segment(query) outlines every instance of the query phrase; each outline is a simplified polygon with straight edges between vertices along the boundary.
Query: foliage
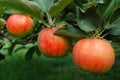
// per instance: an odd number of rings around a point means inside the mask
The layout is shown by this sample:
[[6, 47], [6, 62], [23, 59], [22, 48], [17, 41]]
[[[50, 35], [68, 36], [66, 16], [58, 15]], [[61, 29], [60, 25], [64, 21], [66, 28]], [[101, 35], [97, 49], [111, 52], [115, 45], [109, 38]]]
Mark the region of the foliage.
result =
[[[69, 55], [65, 57], [57, 59], [58, 58], [47, 58], [42, 55], [39, 58], [35, 53], [34, 55], [34, 59], [33, 57], [32, 61], [25, 61], [24, 56], [27, 51], [27, 49], [24, 49], [17, 51], [11, 56], [7, 56], [4, 60], [0, 62], [0, 71], [1, 71], [0, 75], [0, 79], [3, 80], [21, 80], [57, 80], [55, 79], [60, 80], [106, 80], [104, 79], [111, 80], [119, 80], [120, 78], [120, 70], [119, 65], [120, 67], [120, 62], [119, 58], [120, 56], [117, 58], [115, 63], [112, 69], [106, 73], [101, 75], [91, 73], [80, 70], [75, 66], [71, 57], [71, 55]], [[27, 47], [30, 47], [30, 45], [27, 45]], [[21, 45], [17, 46], [15, 47], [21, 47], [19, 46]], [[114, 45], [116, 45], [115, 43]], [[7, 74], [7, 78], [6, 76]]]
[[[28, 50], [25, 55], [25, 59], [29, 61], [30, 60], [31, 60], [34, 54], [37, 54], [39, 56], [41, 55], [38, 49], [37, 44], [37, 38], [38, 34], [42, 29], [46, 27], [56, 26], [65, 26], [65, 28], [59, 30], [54, 33], [56, 35], [60, 35], [70, 37], [72, 41], [72, 44], [76, 43], [77, 40], [84, 38], [90, 38], [97, 37], [104, 38], [110, 41], [111, 43], [120, 44], [120, 0], [0, 0], [0, 50], [1, 48], [0, 53], [5, 56], [10, 55], [15, 52], [21, 50], [26, 49]], [[16, 13], [20, 13], [28, 15], [32, 17], [34, 21], [35, 25], [35, 27], [33, 33], [21, 39], [19, 39], [14, 36], [10, 35], [5, 26], [5, 22], [10, 15]], [[114, 48], [116, 52], [116, 48], [118, 52], [115, 56], [119, 56], [120, 50], [120, 45], [113, 45]], [[5, 55], [3, 52], [5, 49], [7, 52]], [[15, 47], [19, 45], [21, 46], [16, 48]], [[27, 46], [28, 44], [29, 46], [29, 47]]]

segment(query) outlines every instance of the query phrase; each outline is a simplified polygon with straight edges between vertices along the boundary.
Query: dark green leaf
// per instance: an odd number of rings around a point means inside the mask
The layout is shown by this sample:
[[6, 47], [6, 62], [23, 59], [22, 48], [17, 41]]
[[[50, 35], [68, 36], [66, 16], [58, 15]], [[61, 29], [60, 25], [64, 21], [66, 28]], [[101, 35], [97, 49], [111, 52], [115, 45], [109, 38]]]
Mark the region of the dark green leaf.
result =
[[75, 41], [79, 41], [78, 40], [88, 37], [85, 35], [87, 34], [82, 31], [76, 26], [74, 26], [67, 24], [68, 25], [64, 28], [57, 30], [54, 34], [68, 37], [70, 38], [73, 45], [77, 42]]
[[83, 34], [73, 34], [65, 30], [64, 30], [60, 29], [62, 30], [58, 30], [53, 34], [60, 35], [69, 37], [78, 38], [85, 38], [87, 37]]
[[[116, 43], [112, 42], [112, 45], [115, 51], [115, 55], [118, 56], [119, 55], [120, 57], [120, 52], [119, 54], [120, 50], [120, 44], [118, 43]], [[120, 40], [119, 39], [119, 41], [120, 41]]]
[[19, 11], [11, 9], [6, 9], [8, 10], [4, 10], [4, 14], [10, 14], [21, 13]]
[[67, 26], [65, 26], [65, 28], [60, 29], [55, 32], [54, 34], [59, 35], [70, 37], [75, 38], [85, 38], [86, 37], [82, 31], [78, 28], [74, 26], [67, 24]]
[[109, 29], [112, 28], [112, 27], [110, 23], [111, 22], [106, 22], [104, 26], [105, 29]]
[[110, 22], [114, 22], [118, 17], [119, 15], [120, 17], [120, 8], [119, 8], [115, 10], [114, 13], [111, 18]]
[[2, 7], [0, 7], [0, 14], [4, 12], [2, 11], [4, 11]]
[[87, 0], [89, 1], [81, 0], [75, 0], [76, 4], [79, 6], [81, 11], [84, 12], [85, 12], [90, 8], [97, 5], [99, 3], [104, 3], [103, 0]]
[[8, 51], [8, 55], [10, 55], [11, 56], [16, 45], [16, 42], [13, 42], [9, 48]]
[[25, 57], [25, 58], [27, 61], [32, 60], [33, 55], [35, 51], [35, 47], [34, 46], [32, 47], [26, 52]]
[[[112, 38], [112, 42], [114, 42], [116, 43], [120, 43], [120, 36], [115, 36]], [[119, 44], [119, 48], [120, 48], [120, 44]]]
[[117, 0], [118, 6], [117, 4], [117, 8], [120, 8], [120, 0]]
[[104, 3], [104, 0], [94, 0], [99, 3]]
[[54, 3], [54, 0], [34, 0], [39, 6], [42, 10], [42, 11], [47, 12], [48, 12], [50, 8], [51, 8]]
[[96, 1], [92, 1], [94, 2], [91, 2], [83, 4], [84, 5], [80, 8], [82, 12], [86, 12], [87, 10], [93, 6], [96, 6], [98, 3]]
[[86, 32], [96, 31], [95, 30], [96, 28], [95, 27], [88, 19], [77, 19], [77, 23], [80, 29]]
[[39, 19], [42, 17], [42, 13], [40, 8], [39, 8], [37, 4], [31, 1], [23, 0], [0, 0], [0, 7], [7, 7], [8, 8], [17, 10], [23, 13], [28, 14]]
[[83, 0], [75, 0], [75, 4], [76, 2], [77, 6], [79, 6], [79, 7], [82, 12], [86, 12], [89, 7], [90, 6], [86, 7], [88, 6], [83, 7], [83, 3], [84, 4], [88, 3]]
[[41, 54], [41, 53], [39, 49], [38, 50], [38, 46], [36, 46], [36, 53], [39, 57]]
[[97, 9], [97, 12], [100, 16], [102, 20], [106, 20], [104, 19], [108, 18], [108, 16], [109, 16], [114, 12], [117, 5], [117, 4], [116, 0], [107, 0], [105, 4], [100, 4]]
[[104, 3], [104, 0], [86, 0], [89, 2], [95, 2], [100, 3]]
[[76, 21], [76, 15], [74, 13], [70, 12], [65, 15], [67, 16], [63, 16], [63, 19], [68, 22], [72, 22]]
[[82, 7], [83, 4], [85, 3], [84, 0], [75, 0], [75, 4], [76, 2], [77, 6]]
[[81, 30], [85, 31], [86, 32], [90, 32], [95, 30], [96, 29], [94, 25], [90, 22], [90, 20], [86, 18], [82, 18], [81, 14], [80, 13], [78, 6], [76, 9], [76, 13], [77, 19], [76, 20], [77, 24]]
[[4, 56], [1, 52], [0, 55], [0, 61], [4, 59], [5, 58], [5, 54]]
[[85, 33], [81, 30], [80, 30], [78, 26], [75, 26], [68, 24], [67, 23], [65, 29], [69, 32], [73, 34], [83, 34]]
[[61, 12], [62, 11], [63, 11], [66, 6], [72, 1], [70, 0], [60, 0], [52, 6], [49, 12], [49, 14], [53, 17], [54, 17], [58, 16]]
[[64, 26], [66, 23], [63, 21], [57, 21], [56, 24], [56, 26]]
[[114, 21], [111, 25], [112, 29], [110, 31], [111, 34], [114, 35], [120, 35], [120, 17]]
[[16, 52], [20, 50], [25, 49], [27, 48], [24, 46], [22, 46], [17, 48], [13, 51]]
[[102, 24], [102, 22], [98, 14], [97, 14], [95, 9], [93, 8], [89, 8], [91, 9], [88, 9], [85, 13], [80, 15], [81, 14], [77, 14], [81, 16], [82, 17], [77, 19], [83, 19], [81, 18], [85, 19], [84, 18], [89, 20], [96, 28], [100, 27]]

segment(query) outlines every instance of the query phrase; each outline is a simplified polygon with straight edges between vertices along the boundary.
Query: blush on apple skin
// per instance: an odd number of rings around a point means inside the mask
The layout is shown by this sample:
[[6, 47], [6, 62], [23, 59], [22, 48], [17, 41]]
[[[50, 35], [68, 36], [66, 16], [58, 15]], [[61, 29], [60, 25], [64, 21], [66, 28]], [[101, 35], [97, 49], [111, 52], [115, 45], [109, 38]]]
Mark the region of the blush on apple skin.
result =
[[54, 32], [60, 28], [61, 27], [55, 27], [51, 28], [45, 28], [39, 33], [38, 40], [37, 39], [39, 49], [45, 56], [52, 57], [61, 57], [65, 55], [67, 55], [68, 52], [70, 47], [70, 42], [69, 38], [64, 36], [54, 35]]
[[79, 68], [83, 70], [84, 70], [97, 73], [103, 73], [108, 71], [112, 66], [114, 64], [115, 58], [114, 50], [111, 45], [107, 41], [98, 39], [85, 39], [78, 41], [73, 48], [73, 50], [72, 54], [74, 62], [78, 67]]
[[22, 14], [14, 14], [10, 16], [9, 17], [7, 20], [6, 26], [8, 31], [13, 35], [17, 36], [21, 36], [27, 33], [29, 33], [33, 30], [34, 26], [34, 22], [33, 21], [29, 16]]

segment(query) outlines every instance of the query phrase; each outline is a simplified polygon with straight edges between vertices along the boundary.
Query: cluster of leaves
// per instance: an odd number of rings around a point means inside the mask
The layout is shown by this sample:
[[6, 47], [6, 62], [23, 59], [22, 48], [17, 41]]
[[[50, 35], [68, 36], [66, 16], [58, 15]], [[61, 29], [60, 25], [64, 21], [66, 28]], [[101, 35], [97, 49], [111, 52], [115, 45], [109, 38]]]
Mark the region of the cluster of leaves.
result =
[[[57, 25], [57, 26], [66, 25], [66, 27], [55, 32], [56, 33], [54, 34], [67, 36], [75, 39], [71, 39], [73, 40], [73, 45], [78, 39], [83, 38], [97, 36], [105, 37], [106, 38], [116, 43], [120, 43], [120, 13], [120, 1], [118, 0], [73, 0], [0, 0], [0, 17], [6, 20], [9, 15], [16, 13], [20, 13], [25, 14], [30, 16], [34, 19], [35, 23], [35, 28], [32, 34], [22, 39], [16, 39], [16, 38], [12, 36], [7, 32], [5, 27], [1, 27], [0, 33], [0, 37], [2, 37], [0, 40], [0, 42], [1, 50], [5, 48], [3, 46], [7, 45], [7, 43], [10, 43], [9, 47], [7, 47], [8, 53], [10, 55], [12, 54], [16, 45], [21, 44], [23, 49], [24, 47], [25, 49], [25, 45], [30, 44], [32, 43], [33, 45], [28, 50], [25, 57], [26, 57], [27, 60], [30, 60], [35, 52], [39, 55], [40, 54], [37, 47], [37, 36], [41, 29], [45, 27], [46, 26]], [[1, 18], [0, 21], [1, 23]], [[4, 26], [6, 25], [1, 25]]]

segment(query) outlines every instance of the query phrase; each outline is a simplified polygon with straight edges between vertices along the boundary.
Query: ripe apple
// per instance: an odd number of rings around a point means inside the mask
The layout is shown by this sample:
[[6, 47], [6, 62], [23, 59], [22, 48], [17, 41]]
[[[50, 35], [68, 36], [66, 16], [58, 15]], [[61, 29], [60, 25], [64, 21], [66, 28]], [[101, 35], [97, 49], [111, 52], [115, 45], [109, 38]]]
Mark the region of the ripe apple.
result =
[[8, 31], [13, 35], [17, 36], [21, 36], [31, 33], [34, 27], [34, 23], [32, 19], [28, 16], [23, 14], [14, 14], [8, 17], [10, 18], [7, 19], [6, 26]]
[[97, 73], [103, 73], [107, 71], [111, 68], [114, 63], [115, 57], [114, 50], [111, 45], [110, 45], [108, 41], [99, 39], [82, 39], [84, 40], [80, 40], [74, 45], [72, 54], [74, 62], [78, 67], [79, 68], [83, 70], [84, 70]]
[[38, 42], [38, 47], [41, 52], [46, 56], [51, 57], [60, 57], [66, 55], [68, 53], [70, 46], [70, 41], [68, 37], [58, 35], [54, 35], [54, 32], [62, 27], [53, 27], [51, 28], [45, 28], [42, 30], [41, 31], [39, 34], [37, 42]]

